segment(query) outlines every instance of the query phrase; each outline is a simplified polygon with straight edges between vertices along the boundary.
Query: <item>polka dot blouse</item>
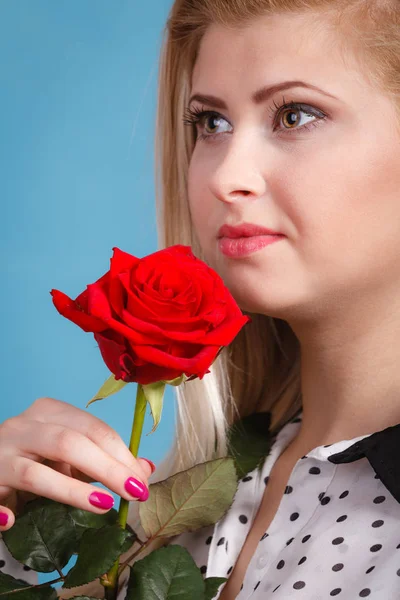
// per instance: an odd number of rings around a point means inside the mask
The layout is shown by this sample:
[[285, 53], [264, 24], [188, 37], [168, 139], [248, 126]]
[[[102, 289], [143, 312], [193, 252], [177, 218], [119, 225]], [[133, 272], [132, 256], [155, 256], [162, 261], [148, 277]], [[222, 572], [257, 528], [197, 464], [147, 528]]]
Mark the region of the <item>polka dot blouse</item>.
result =
[[[248, 568], [237, 600], [327, 600], [334, 597], [345, 600], [368, 598], [372, 600], [394, 600], [400, 597], [400, 424], [376, 433], [317, 447], [297, 461], [291, 473], [277, 512], [267, 531], [262, 535]], [[260, 471], [256, 468], [241, 479], [232, 505], [224, 517], [213, 526], [175, 536], [170, 543], [182, 545], [189, 551], [204, 577], [228, 577], [233, 569], [258, 510], [273, 465], [285, 448], [298, 432], [301, 421], [301, 414], [286, 424], [274, 438], [271, 449]], [[10, 556], [2, 541], [0, 547], [1, 570], [32, 583], [37, 583], [37, 574], [26, 570]], [[127, 591], [124, 587], [118, 595], [118, 600], [124, 599]], [[219, 587], [217, 599], [225, 585]]]
[[[260, 540], [248, 568], [237, 600], [327, 600], [334, 597], [350, 600], [358, 598], [370, 598], [374, 600], [392, 600], [400, 598], [400, 425], [376, 433], [317, 447], [297, 461], [290, 475], [287, 486], [274, 519]], [[260, 472], [256, 469], [240, 480], [233, 504], [223, 518], [213, 526], [175, 536], [171, 543], [184, 546], [191, 554], [204, 577], [228, 577], [233, 569], [255, 517], [273, 465], [282, 452], [299, 430], [301, 414], [283, 427], [273, 441], [270, 452]], [[225, 584], [218, 591], [217, 599]]]

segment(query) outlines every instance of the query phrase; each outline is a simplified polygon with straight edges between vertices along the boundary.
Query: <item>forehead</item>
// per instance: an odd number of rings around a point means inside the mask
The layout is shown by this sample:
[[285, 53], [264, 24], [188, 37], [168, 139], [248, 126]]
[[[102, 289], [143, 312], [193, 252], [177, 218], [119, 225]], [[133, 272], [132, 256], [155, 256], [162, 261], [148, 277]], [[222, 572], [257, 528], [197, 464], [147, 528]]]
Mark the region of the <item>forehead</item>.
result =
[[335, 95], [354, 94], [354, 86], [367, 83], [357, 65], [356, 58], [349, 49], [344, 48], [344, 41], [332, 28], [328, 20], [318, 19], [314, 16], [303, 15], [278, 15], [258, 17], [244, 27], [232, 29], [216, 24], [211, 25], [203, 37], [192, 75], [192, 91], [205, 93], [213, 91], [216, 95], [226, 95], [234, 89], [239, 95], [241, 90], [252, 90], [271, 82], [301, 79], [323, 88]]

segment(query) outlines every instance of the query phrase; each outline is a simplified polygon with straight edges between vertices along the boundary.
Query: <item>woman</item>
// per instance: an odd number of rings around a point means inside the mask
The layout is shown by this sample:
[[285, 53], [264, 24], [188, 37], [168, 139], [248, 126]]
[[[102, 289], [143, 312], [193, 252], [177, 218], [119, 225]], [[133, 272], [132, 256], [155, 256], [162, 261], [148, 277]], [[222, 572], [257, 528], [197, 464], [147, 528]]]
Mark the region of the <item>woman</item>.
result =
[[[161, 61], [157, 131], [158, 171], [161, 175], [160, 216], [160, 247], [185, 243], [222, 276], [242, 310], [253, 318], [213, 366], [211, 374], [178, 390], [179, 410], [176, 445], [150, 481], [154, 482], [203, 461], [226, 455], [226, 430], [236, 419], [259, 411], [270, 411], [273, 445], [260, 473], [255, 470], [241, 481], [231, 509], [215, 526], [182, 534], [168, 541], [186, 546], [205, 577], [229, 577], [217, 596], [220, 600], [286, 598], [370, 597], [381, 600], [400, 596], [400, 465], [400, 371], [398, 367], [400, 304], [400, 6], [397, 0], [176, 0], [171, 10]], [[114, 436], [112, 451], [103, 441], [114, 434], [93, 416], [53, 399], [42, 399], [0, 428], [0, 455], [23, 466], [12, 474], [5, 458], [0, 459], [3, 498], [13, 489], [42, 495], [93, 511], [87, 501], [93, 479], [128, 498], [121, 482], [132, 474], [146, 484], [150, 474], [144, 462], [130, 458], [121, 440]], [[220, 226], [251, 223], [280, 233], [274, 242], [251, 252], [244, 242], [219, 241]], [[130, 523], [138, 530], [136, 502], [131, 504]], [[73, 470], [74, 479], [65, 479], [55, 470]], [[79, 460], [82, 455], [97, 457], [103, 468], [92, 467], [96, 460]], [[81, 587], [79, 593], [95, 593], [95, 585]], [[14, 521], [10, 509], [2, 508], [9, 518], [8, 528]], [[112, 461], [120, 468], [114, 479]], [[96, 421], [97, 433], [88, 433]]]

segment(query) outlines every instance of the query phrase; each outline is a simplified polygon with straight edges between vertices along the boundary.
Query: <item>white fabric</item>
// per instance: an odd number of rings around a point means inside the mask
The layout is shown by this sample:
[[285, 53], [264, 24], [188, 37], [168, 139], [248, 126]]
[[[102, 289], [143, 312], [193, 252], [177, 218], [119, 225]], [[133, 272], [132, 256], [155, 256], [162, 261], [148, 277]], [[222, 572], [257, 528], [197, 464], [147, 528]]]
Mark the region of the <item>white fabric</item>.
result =
[[[315, 448], [304, 458], [298, 460], [289, 477], [288, 484], [276, 514], [266, 533], [262, 536], [248, 567], [238, 600], [325, 600], [334, 597], [350, 600], [366, 597], [376, 600], [392, 600], [400, 598], [400, 505], [389, 492], [377, 476], [365, 457], [352, 463], [332, 464], [327, 457], [343, 450], [369, 435]], [[300, 427], [300, 417], [284, 426], [279, 433], [259, 474], [256, 469], [240, 481], [232, 506], [223, 518], [213, 526], [176, 536], [171, 543], [183, 545], [191, 554], [204, 577], [228, 577], [234, 566], [259, 507], [268, 477], [274, 463]], [[224, 583], [219, 589], [218, 599], [224, 587]]]

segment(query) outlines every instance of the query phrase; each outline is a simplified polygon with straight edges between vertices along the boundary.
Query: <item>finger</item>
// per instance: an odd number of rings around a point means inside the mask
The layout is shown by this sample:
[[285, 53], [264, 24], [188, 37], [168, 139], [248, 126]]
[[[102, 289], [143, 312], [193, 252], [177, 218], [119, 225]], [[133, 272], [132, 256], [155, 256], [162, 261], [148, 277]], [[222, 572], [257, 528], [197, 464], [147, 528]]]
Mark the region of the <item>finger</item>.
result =
[[[23, 457], [30, 459], [33, 452], [50, 460], [67, 463], [87, 475], [94, 481], [100, 482], [127, 500], [131, 500], [135, 498], [134, 494], [128, 492], [125, 486], [128, 479], [134, 479], [132, 492], [137, 491], [136, 499], [147, 499], [148, 489], [148, 481], [141, 474], [139, 465], [133, 457], [133, 467], [129, 468], [124, 464], [115, 459], [89, 439], [75, 430], [58, 425], [46, 423], [25, 421], [25, 431], [16, 432], [14, 442], [21, 452], [28, 455]], [[7, 468], [6, 465], [2, 476], [3, 482], [13, 488], [22, 489], [15, 482], [15, 477], [11, 474], [12, 480], [6, 478]], [[35, 487], [34, 492], [40, 494]]]
[[69, 464], [58, 461], [46, 460], [43, 463], [43, 464], [69, 477], [83, 481], [87, 483], [91, 483], [95, 481], [93, 478], [88, 476]]
[[120, 462], [125, 464], [128, 468], [138, 469], [139, 473], [145, 480], [151, 475], [151, 469], [146, 461], [136, 461], [129, 449], [117, 432], [106, 423], [88, 412], [71, 405], [63, 401], [50, 398], [39, 398], [23, 413], [31, 419], [47, 423], [57, 424], [74, 430], [87, 437], [106, 452]]
[[6, 506], [0, 505], [0, 532], [2, 531], [6, 531], [12, 527], [14, 525], [15, 521], [15, 517], [13, 512]]
[[114, 499], [109, 493], [97, 487], [75, 480], [56, 471], [45, 465], [24, 457], [18, 456], [13, 459], [11, 467], [5, 466], [5, 478], [11, 481], [11, 486], [29, 492], [81, 509], [101, 514], [106, 512], [114, 505]]

